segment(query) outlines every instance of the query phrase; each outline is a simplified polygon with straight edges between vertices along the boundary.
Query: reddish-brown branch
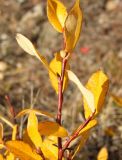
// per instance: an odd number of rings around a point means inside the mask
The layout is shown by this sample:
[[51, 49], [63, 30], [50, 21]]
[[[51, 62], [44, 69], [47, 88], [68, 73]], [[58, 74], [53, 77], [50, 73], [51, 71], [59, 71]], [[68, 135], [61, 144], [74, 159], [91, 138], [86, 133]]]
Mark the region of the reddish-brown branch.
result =
[[61, 157], [63, 157], [64, 152], [69, 146], [72, 141], [77, 138], [77, 137], [82, 129], [90, 122], [93, 117], [95, 113], [94, 111], [90, 117], [89, 115], [89, 118], [81, 125], [79, 127], [75, 133], [70, 137], [64, 145], [62, 149]]
[[[58, 75], [58, 107], [57, 118], [57, 122], [60, 126], [61, 125], [62, 119], [62, 111], [63, 97], [63, 84], [64, 80], [65, 70], [67, 62], [67, 57], [65, 57], [63, 58], [62, 67], [61, 75], [62, 76]], [[59, 136], [58, 141], [58, 160], [62, 160], [62, 140]]]

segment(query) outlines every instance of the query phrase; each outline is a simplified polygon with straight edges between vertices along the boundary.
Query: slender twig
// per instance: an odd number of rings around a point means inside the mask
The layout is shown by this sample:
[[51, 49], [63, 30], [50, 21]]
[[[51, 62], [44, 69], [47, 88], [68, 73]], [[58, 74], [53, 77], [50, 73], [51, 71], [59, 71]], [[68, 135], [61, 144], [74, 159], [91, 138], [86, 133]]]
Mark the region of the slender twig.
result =
[[[62, 63], [62, 68], [61, 75], [62, 76], [58, 75], [58, 107], [57, 118], [57, 122], [60, 126], [61, 125], [62, 119], [62, 111], [63, 97], [63, 84], [64, 80], [65, 70], [67, 62], [67, 57], [68, 56], [64, 57]], [[61, 158], [62, 152], [62, 140], [59, 136], [58, 138], [58, 160], [62, 160], [62, 156]]]

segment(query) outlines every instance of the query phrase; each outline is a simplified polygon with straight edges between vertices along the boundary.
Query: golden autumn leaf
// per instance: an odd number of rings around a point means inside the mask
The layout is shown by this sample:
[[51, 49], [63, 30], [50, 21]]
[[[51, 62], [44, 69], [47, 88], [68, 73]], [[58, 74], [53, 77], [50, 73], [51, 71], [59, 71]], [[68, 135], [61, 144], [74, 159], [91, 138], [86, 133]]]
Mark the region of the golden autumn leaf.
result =
[[28, 113], [34, 112], [36, 115], [41, 116], [45, 116], [50, 118], [54, 118], [55, 117], [51, 114], [47, 112], [41, 110], [31, 109], [25, 109], [23, 110], [17, 114], [16, 118], [18, 118], [25, 115], [26, 114], [30, 114]]
[[74, 158], [77, 154], [84, 146], [89, 136], [89, 132], [84, 132], [86, 133], [83, 133], [79, 140], [79, 142], [74, 151], [74, 153], [72, 157], [72, 160], [74, 159]]
[[36, 147], [36, 148], [40, 148], [42, 145], [42, 139], [38, 131], [38, 120], [34, 112], [30, 112], [29, 115], [28, 119], [27, 128], [28, 135], [33, 143]]
[[15, 160], [15, 157], [13, 153], [9, 153], [6, 158], [6, 160]]
[[80, 8], [80, 2], [81, 1], [77, 0], [76, 1], [73, 7], [69, 13], [66, 19], [64, 27], [64, 35], [65, 43], [66, 47], [65, 45], [65, 50], [68, 52], [72, 51], [74, 48], [75, 47], [80, 35], [82, 22], [82, 16], [83, 18], [82, 12]]
[[106, 147], [104, 147], [100, 149], [99, 154], [98, 152], [97, 160], [108, 160], [108, 151]]
[[26, 37], [19, 33], [17, 33], [16, 38], [17, 41], [19, 45], [23, 50], [31, 55], [32, 55], [38, 58], [49, 71], [49, 66], [47, 61], [35, 48], [31, 41]]
[[[58, 73], [61, 77], [62, 63], [62, 59], [60, 55], [60, 53], [56, 53], [54, 58], [53, 59], [50, 63], [50, 65], [49, 65], [51, 69], [57, 76]], [[51, 74], [53, 73], [49, 71], [49, 75], [51, 82], [52, 85], [56, 92], [57, 94], [58, 92], [58, 77], [57, 77], [53, 74]], [[65, 72], [64, 76], [63, 91], [65, 90], [68, 84], [68, 79], [67, 72]], [[66, 69], [69, 69], [69, 65], [67, 62]]]
[[82, 135], [83, 134], [91, 129], [95, 126], [96, 126], [98, 122], [96, 121], [98, 120], [94, 119], [92, 120], [80, 131], [78, 136]]
[[85, 98], [89, 106], [93, 113], [95, 110], [94, 97], [91, 91], [84, 87], [83, 85], [78, 78], [72, 71], [68, 70], [67, 71], [69, 80], [73, 81], [77, 86], [80, 90], [82, 94]]
[[64, 5], [58, 0], [48, 0], [47, 3], [47, 14], [49, 21], [52, 25], [58, 32], [62, 32], [63, 30], [64, 25], [66, 17], [67, 17], [67, 11]]
[[47, 136], [51, 136], [62, 137], [62, 138], [68, 136], [68, 134], [65, 128], [61, 126], [57, 123], [55, 122], [45, 121], [43, 122], [39, 122], [38, 126], [39, 132], [41, 135]]
[[47, 159], [52, 160], [57, 160], [58, 158], [58, 152], [57, 141], [57, 137], [51, 138], [48, 137], [44, 139], [43, 143], [42, 148], [41, 148], [44, 155]]
[[7, 141], [5, 145], [6, 145], [7, 149], [11, 152], [17, 157], [23, 160], [42, 160], [41, 155], [40, 157], [37, 153], [33, 152], [31, 147], [27, 144], [21, 141], [14, 140], [16, 141]]
[[0, 154], [0, 160], [4, 160], [3, 156]]
[[113, 94], [112, 95], [113, 100], [118, 106], [122, 107], [122, 97], [117, 96]]
[[[104, 74], [103, 71], [100, 70], [96, 72], [92, 74], [92, 75], [88, 81], [86, 85], [87, 89], [88, 89], [92, 92], [94, 96], [95, 106], [96, 111], [95, 115], [96, 115], [101, 111], [105, 98], [106, 95], [108, 90], [109, 85], [109, 81], [107, 75]], [[84, 106], [85, 114], [85, 118], [88, 118], [91, 114], [92, 112], [84, 96]]]

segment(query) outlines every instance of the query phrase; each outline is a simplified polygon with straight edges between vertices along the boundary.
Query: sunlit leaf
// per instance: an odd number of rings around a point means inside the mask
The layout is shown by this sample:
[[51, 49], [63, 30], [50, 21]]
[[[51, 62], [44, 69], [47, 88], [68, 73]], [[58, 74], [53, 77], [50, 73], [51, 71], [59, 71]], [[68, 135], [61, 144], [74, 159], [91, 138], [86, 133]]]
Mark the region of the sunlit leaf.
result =
[[83, 133], [79, 140], [79, 142], [77, 146], [74, 151], [74, 153], [72, 157], [72, 160], [74, 159], [74, 158], [77, 154], [84, 146], [89, 136], [89, 132], [84, 132], [86, 133]]
[[40, 156], [34, 152], [33, 152], [31, 147], [27, 144], [21, 141], [7, 141], [9, 142], [5, 142], [7, 143], [5, 144], [8, 150], [14, 154], [15, 154], [15, 156], [23, 160], [42, 160], [41, 156]]
[[113, 100], [118, 106], [122, 107], [122, 97], [119, 97], [113, 94], [112, 95]]
[[15, 160], [15, 157], [13, 153], [9, 153], [7, 156], [6, 160]]
[[0, 115], [0, 119], [4, 122], [9, 126], [12, 128], [15, 126], [8, 120], [4, 117], [5, 116]]
[[[107, 76], [103, 73], [104, 72], [100, 70], [96, 72], [92, 74], [92, 75], [88, 81], [86, 85], [87, 88], [93, 93], [95, 102], [95, 107], [96, 111], [95, 115], [96, 115], [101, 111], [105, 98], [106, 95], [108, 90], [109, 85], [109, 81]], [[91, 110], [87, 101], [86, 97], [84, 97], [84, 103], [85, 117], [88, 118], [91, 114]]]
[[79, 5], [80, 1], [78, 0], [76, 0], [76, 1], [73, 7], [69, 13], [66, 19], [64, 29], [64, 35], [65, 43], [66, 47], [65, 45], [65, 50], [68, 52], [72, 51], [72, 50], [75, 46], [79, 38], [81, 30], [82, 20], [82, 16], [83, 18], [82, 12]]
[[104, 147], [100, 149], [99, 154], [98, 152], [97, 160], [108, 160], [108, 151], [106, 147]]
[[14, 125], [12, 135], [12, 140], [16, 140], [17, 130], [17, 125]]
[[77, 77], [72, 71], [68, 70], [67, 71], [69, 80], [73, 81], [77, 86], [80, 90], [82, 94], [85, 98], [87, 102], [88, 103], [90, 108], [92, 111], [93, 113], [95, 109], [94, 104], [94, 97], [91, 91], [85, 88], [78, 78]]
[[61, 138], [68, 136], [68, 134], [65, 128], [64, 128], [58, 124], [59, 123], [46, 121], [44, 122], [39, 122], [38, 128], [39, 126], [39, 132], [41, 135], [50, 136], [63, 137]]
[[38, 120], [34, 112], [30, 112], [29, 115], [28, 119], [27, 128], [28, 135], [33, 143], [36, 147], [36, 148], [40, 148], [42, 145], [42, 139], [38, 131]]
[[55, 139], [56, 138], [53, 139], [45, 138], [45, 140], [44, 140], [42, 148], [41, 148], [44, 155], [44, 156], [50, 160], [57, 160], [58, 158], [58, 151], [57, 142], [57, 138]]
[[53, 118], [55, 117], [51, 114], [47, 112], [41, 110], [31, 109], [26, 109], [24, 110], [23, 110], [17, 114], [16, 118], [23, 116], [30, 113], [30, 112], [34, 112], [36, 115], [50, 117], [48, 118]]
[[67, 16], [67, 11], [64, 5], [58, 0], [48, 0], [47, 3], [47, 15], [49, 20], [52, 25], [58, 32], [62, 32], [63, 30], [65, 20]]
[[[54, 58], [50, 63], [50, 65], [49, 65], [52, 70], [57, 76], [58, 73], [61, 77], [62, 63], [62, 59], [59, 53], [56, 53], [55, 57]], [[58, 92], [58, 77], [54, 76], [54, 74], [51, 74], [53, 73], [49, 71], [49, 76], [53, 87], [55, 90], [57, 94]], [[67, 72], [65, 72], [64, 79], [63, 88], [63, 92], [65, 90], [68, 84], [68, 79]], [[69, 65], [67, 62], [66, 69], [69, 69]]]
[[49, 66], [47, 61], [35, 48], [31, 41], [26, 37], [19, 33], [17, 33], [16, 38], [17, 41], [20, 47], [26, 52], [32, 55], [37, 57], [44, 65], [48, 70], [49, 68]]

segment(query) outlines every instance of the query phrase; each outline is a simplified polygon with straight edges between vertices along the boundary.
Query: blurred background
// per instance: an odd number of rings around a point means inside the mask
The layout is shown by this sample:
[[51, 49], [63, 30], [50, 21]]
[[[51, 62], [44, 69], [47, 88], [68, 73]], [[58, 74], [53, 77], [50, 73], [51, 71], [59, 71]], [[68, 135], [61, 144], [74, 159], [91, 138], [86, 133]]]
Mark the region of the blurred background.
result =
[[[31, 104], [36, 108], [40, 108], [51, 112], [56, 113], [57, 109], [57, 96], [50, 83], [47, 72], [41, 63], [35, 58], [25, 53], [18, 45], [15, 39], [16, 32], [18, 32], [28, 37], [33, 42], [40, 52], [42, 54], [50, 61], [53, 57], [55, 52], [60, 50], [62, 47], [62, 36], [54, 30], [52, 26], [49, 24], [46, 13], [46, 0], [0, 0], [0, 113], [6, 115], [8, 111], [8, 107], [5, 99], [5, 95], [9, 95], [13, 106], [15, 107], [16, 112], [21, 110], [23, 106], [28, 108]], [[92, 133], [86, 145], [75, 159], [78, 160], [95, 160], [98, 152], [101, 147], [106, 146], [109, 152], [109, 160], [122, 160], [122, 108], [113, 103], [110, 93], [114, 93], [118, 96], [122, 96], [122, 0], [81, 0], [81, 5], [84, 15], [82, 31], [80, 39], [70, 61], [72, 71], [76, 73], [80, 80], [85, 84], [92, 73], [102, 68], [109, 77], [110, 81], [110, 88], [103, 111], [99, 116], [99, 125], [92, 130]], [[83, 121], [83, 115], [82, 96], [76, 86], [70, 83], [65, 95], [64, 102], [63, 119], [63, 123], [70, 131]], [[70, 8], [75, 0], [62, 0], [67, 7]]]

